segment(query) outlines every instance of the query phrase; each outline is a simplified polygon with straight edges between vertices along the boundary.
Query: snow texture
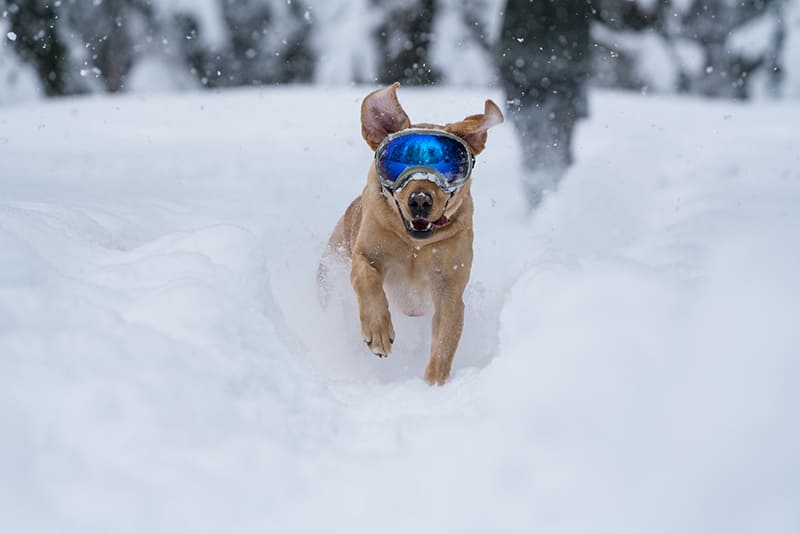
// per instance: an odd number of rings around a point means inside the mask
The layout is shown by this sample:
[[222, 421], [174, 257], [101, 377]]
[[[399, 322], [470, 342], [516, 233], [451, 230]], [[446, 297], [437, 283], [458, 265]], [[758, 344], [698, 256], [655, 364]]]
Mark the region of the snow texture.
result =
[[[430, 336], [429, 319], [394, 315], [397, 341], [389, 360], [378, 360], [364, 348], [344, 267], [327, 310], [317, 305], [315, 271], [332, 226], [363, 185], [372, 154], [360, 138], [359, 105], [369, 88], [322, 90], [296, 88], [160, 97], [65, 99], [0, 111], [0, 531], [41, 533], [304, 532], [790, 533], [800, 532], [799, 418], [800, 214], [800, 105], [761, 102], [749, 105], [602, 93], [592, 99], [593, 118], [577, 132], [577, 164], [532, 217], [524, 214], [517, 144], [510, 126], [494, 129], [474, 171], [475, 263], [466, 297], [465, 331], [448, 385], [430, 388], [421, 380]], [[404, 89], [401, 98], [414, 121], [451, 122], [482, 109], [485, 91]]]

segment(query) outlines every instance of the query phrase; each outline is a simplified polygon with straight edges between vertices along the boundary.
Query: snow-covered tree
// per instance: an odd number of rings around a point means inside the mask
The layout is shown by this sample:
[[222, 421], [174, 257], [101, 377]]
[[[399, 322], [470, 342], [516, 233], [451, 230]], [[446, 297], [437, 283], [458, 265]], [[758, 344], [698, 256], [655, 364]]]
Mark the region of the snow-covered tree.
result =
[[784, 19], [786, 27], [784, 44], [782, 48], [780, 60], [779, 62], [782, 67], [782, 71], [783, 77], [781, 89], [781, 94], [788, 97], [800, 98], [800, 0], [789, 0], [784, 12]]
[[114, 92], [124, 89], [126, 77], [137, 55], [137, 45], [152, 33], [154, 23], [152, 11], [148, 0], [99, 0], [90, 2], [77, 0], [18, 0], [8, 3], [4, 11], [10, 23], [11, 30], [15, 35], [15, 50], [22, 59], [34, 67], [46, 94], [51, 95], [79, 93], [103, 89]]
[[464, 86], [484, 86], [497, 84], [497, 73], [494, 64], [494, 45], [497, 41], [500, 29], [503, 0], [439, 0], [439, 12], [433, 28], [433, 41], [430, 53], [430, 60], [435, 70], [440, 73], [442, 83]]
[[784, 0], [637, 0], [644, 5], [650, 5], [654, 15], [647, 23], [647, 32], [633, 33], [631, 24], [616, 19], [617, 24], [600, 23], [593, 28], [593, 37], [597, 43], [594, 66], [599, 83], [610, 86], [685, 92], [715, 97], [747, 98], [754, 95], [776, 94], [784, 68], [799, 68], [792, 65], [781, 65], [781, 50], [785, 39]]
[[86, 83], [79, 75], [79, 70], [66, 44], [70, 32], [64, 27], [61, 15], [62, 7], [46, 0], [21, 0], [13, 2], [8, 2], [2, 14], [8, 19], [10, 31], [14, 36], [13, 43], [14, 49], [22, 60], [31, 65], [37, 74], [45, 94], [52, 95], [86, 92], [88, 88]]
[[326, 84], [368, 83], [375, 83], [378, 78], [378, 52], [375, 46], [371, 46], [381, 20], [381, 13], [378, 6], [374, 5], [371, 0], [307, 0], [312, 16], [311, 46], [314, 54], [314, 82]]
[[[515, 16], [503, 11], [506, 0], [0, 0], [6, 50], [35, 74], [43, 94], [52, 95], [100, 91], [168, 89], [196, 86], [216, 87], [286, 83], [386, 83], [398, 80], [407, 84], [495, 85], [498, 66], [493, 59], [503, 21]], [[589, 71], [593, 84], [653, 91], [679, 91], [710, 96], [745, 98], [756, 95], [800, 95], [800, 0], [583, 0], [589, 10], [591, 59]], [[532, 7], [550, 0], [533, 0], [525, 3]], [[14, 82], [1, 80], [0, 90]]]
[[378, 82], [387, 83], [398, 81], [405, 83], [420, 85], [436, 83], [440, 78], [440, 73], [434, 69], [430, 59], [430, 49], [433, 38], [433, 25], [438, 13], [438, 3], [434, 0], [373, 0], [382, 13], [382, 19], [376, 30], [374, 45], [378, 48], [380, 61], [378, 73]]
[[308, 82], [312, 78], [314, 59], [310, 44], [312, 13], [306, 4], [298, 0], [289, 1], [283, 0], [211, 0], [187, 1], [155, 0], [153, 4], [159, 30], [170, 47], [162, 51], [163, 59], [174, 64], [177, 58], [184, 65], [178, 69], [183, 77], [188, 71], [202, 86], [215, 87], [270, 84], [293, 82]]
[[7, 104], [37, 98], [41, 91], [36, 74], [30, 64], [25, 64], [13, 50], [15, 41], [18, 37], [15, 32], [11, 31], [7, 18], [0, 17], [0, 104]]
[[69, 33], [66, 42], [75, 46], [76, 41], [83, 45], [83, 61], [79, 71], [84, 77], [88, 74], [101, 80], [109, 92], [116, 92], [124, 89], [126, 77], [138, 55], [134, 44], [145, 39], [150, 35], [154, 24], [151, 6], [147, 0], [107, 0], [88, 2], [81, 2], [77, 0], [62, 0], [59, 9], [59, 18], [62, 22], [60, 26], [67, 28]]

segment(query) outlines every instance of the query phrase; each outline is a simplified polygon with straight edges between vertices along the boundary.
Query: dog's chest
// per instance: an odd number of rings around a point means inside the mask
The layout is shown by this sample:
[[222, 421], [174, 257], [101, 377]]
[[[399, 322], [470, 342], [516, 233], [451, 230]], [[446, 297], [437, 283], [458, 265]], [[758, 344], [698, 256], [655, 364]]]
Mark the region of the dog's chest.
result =
[[387, 272], [384, 282], [384, 290], [390, 302], [407, 316], [420, 316], [428, 314], [432, 308], [430, 293], [429, 281], [427, 277], [417, 275], [411, 268], [399, 269], [395, 268]]

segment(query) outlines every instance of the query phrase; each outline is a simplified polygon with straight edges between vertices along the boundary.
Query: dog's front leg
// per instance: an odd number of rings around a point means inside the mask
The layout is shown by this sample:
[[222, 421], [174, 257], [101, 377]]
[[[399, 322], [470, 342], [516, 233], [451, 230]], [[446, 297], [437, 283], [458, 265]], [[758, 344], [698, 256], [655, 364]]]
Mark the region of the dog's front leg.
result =
[[389, 355], [395, 335], [388, 306], [388, 301], [383, 289], [383, 273], [376, 262], [372, 261], [363, 253], [358, 253], [354, 256], [351, 274], [351, 281], [358, 300], [362, 337], [372, 352], [380, 357], [385, 357]]
[[453, 359], [462, 333], [464, 319], [463, 286], [456, 283], [448, 288], [446, 284], [444, 290], [434, 295], [434, 304], [435, 308], [432, 325], [432, 342], [430, 360], [425, 372], [424, 379], [430, 385], [442, 385], [449, 376]]

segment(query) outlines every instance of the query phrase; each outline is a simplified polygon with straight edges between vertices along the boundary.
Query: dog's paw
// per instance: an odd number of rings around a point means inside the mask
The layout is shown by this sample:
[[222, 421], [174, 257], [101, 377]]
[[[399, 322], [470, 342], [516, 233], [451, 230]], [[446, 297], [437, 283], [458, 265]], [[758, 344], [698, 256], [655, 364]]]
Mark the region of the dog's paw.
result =
[[425, 371], [424, 379], [430, 386], [437, 385], [442, 386], [448, 378], [450, 371], [450, 364], [439, 358], [431, 358], [431, 359]]
[[382, 313], [372, 314], [361, 318], [362, 332], [362, 336], [364, 341], [372, 352], [379, 357], [386, 357], [390, 354], [395, 335], [390, 315], [388, 310]]

